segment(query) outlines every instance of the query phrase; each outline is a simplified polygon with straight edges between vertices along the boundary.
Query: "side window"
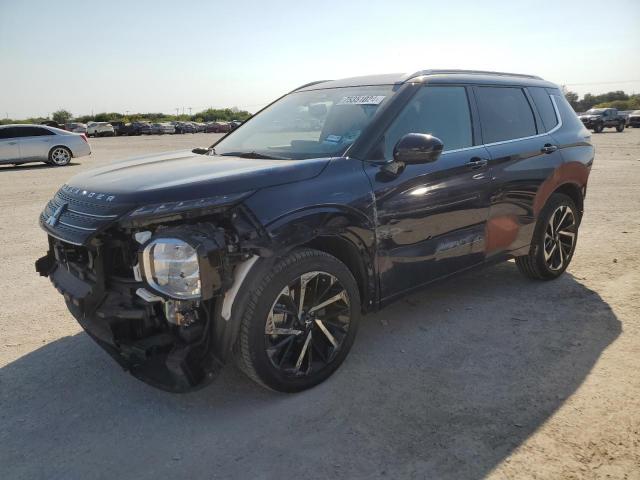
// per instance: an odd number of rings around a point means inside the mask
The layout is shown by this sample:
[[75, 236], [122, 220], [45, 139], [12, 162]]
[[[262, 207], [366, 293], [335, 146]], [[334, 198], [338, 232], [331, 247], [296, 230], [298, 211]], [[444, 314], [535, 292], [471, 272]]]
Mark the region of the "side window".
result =
[[534, 102], [542, 120], [544, 126], [544, 130], [548, 132], [558, 125], [558, 121], [555, 110], [549, 94], [545, 88], [537, 87], [529, 87], [529, 92], [534, 101]]
[[458, 86], [427, 86], [420, 89], [408, 103], [386, 132], [384, 159], [392, 159], [394, 146], [401, 137], [409, 133], [421, 133], [430, 134], [440, 139], [444, 145], [444, 151], [453, 150], [472, 146], [473, 142], [471, 118], [468, 99], [465, 88]]
[[559, 112], [562, 120], [563, 126], [563, 130], [566, 128], [570, 128], [574, 129], [578, 131], [584, 130], [584, 126], [578, 117], [576, 113], [570, 105], [566, 99], [560, 92], [556, 90], [556, 93], [553, 93], [554, 98], [558, 107]]
[[483, 140], [485, 144], [532, 136], [537, 134], [535, 119], [530, 105], [522, 89], [513, 87], [477, 87], [476, 95], [483, 135]]
[[54, 133], [47, 129], [41, 127], [37, 127], [20, 127], [21, 132], [20, 136], [24, 137], [39, 136], [54, 135]]
[[14, 127], [7, 127], [5, 128], [0, 128], [0, 140], [4, 139], [8, 139], [15, 138], [17, 135], [16, 128]]

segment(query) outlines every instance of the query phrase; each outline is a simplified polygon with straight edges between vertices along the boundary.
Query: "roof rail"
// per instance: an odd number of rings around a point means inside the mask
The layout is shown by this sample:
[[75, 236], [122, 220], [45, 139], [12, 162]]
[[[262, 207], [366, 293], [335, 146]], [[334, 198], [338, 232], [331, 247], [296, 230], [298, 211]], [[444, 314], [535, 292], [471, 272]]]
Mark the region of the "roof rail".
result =
[[487, 75], [508, 76], [542, 80], [540, 76], [522, 74], [490, 71], [472, 70], [446, 69], [431, 69], [419, 71], [409, 76], [407, 80], [409, 80], [421, 76], [441, 74], [459, 74], [482, 75]]
[[307, 83], [296, 88], [291, 91], [290, 93], [294, 92], [303, 88], [304, 88], [318, 84], [329, 81], [331, 80], [318, 80], [320, 81], [315, 81]]

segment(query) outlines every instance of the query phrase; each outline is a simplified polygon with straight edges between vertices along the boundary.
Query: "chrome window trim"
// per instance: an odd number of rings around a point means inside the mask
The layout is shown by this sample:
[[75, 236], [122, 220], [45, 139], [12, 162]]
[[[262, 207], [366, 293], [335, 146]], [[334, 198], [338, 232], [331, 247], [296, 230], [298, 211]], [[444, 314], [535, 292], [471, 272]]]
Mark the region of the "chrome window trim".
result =
[[488, 147], [498, 145], [511, 143], [523, 140], [526, 140], [540, 137], [551, 134], [560, 129], [563, 125], [562, 118], [559, 111], [556, 101], [553, 95], [549, 94], [549, 97], [553, 105], [556, 116], [558, 122], [556, 126], [550, 130], [541, 134], [537, 134], [532, 136], [523, 137], [485, 144], [481, 144], [470, 147], [466, 147], [461, 149], [457, 149], [453, 150], [443, 151], [441, 155], [445, 155], [449, 153], [454, 153], [458, 152], [471, 150], [480, 147]]

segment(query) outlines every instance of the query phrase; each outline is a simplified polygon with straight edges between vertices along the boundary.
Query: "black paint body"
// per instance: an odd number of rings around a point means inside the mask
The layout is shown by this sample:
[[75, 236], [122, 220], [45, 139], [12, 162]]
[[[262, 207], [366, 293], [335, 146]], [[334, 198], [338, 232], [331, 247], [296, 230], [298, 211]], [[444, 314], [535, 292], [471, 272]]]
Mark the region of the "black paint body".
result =
[[[432, 281], [472, 267], [528, 253], [536, 217], [548, 197], [556, 190], [572, 196], [580, 210], [594, 153], [588, 134], [554, 85], [536, 78], [498, 74], [425, 72], [416, 76], [382, 76], [316, 83], [301, 89], [317, 89], [359, 85], [395, 84], [395, 94], [343, 157], [305, 160], [268, 160], [220, 157], [183, 152], [147, 157], [113, 164], [75, 176], [42, 212], [41, 224], [50, 236], [51, 251], [37, 266], [41, 274], [50, 276], [65, 295], [73, 313], [98, 342], [136, 375], [162, 388], [183, 391], [206, 382], [204, 376], [180, 383], [152, 377], [147, 366], [141, 366], [122, 353], [117, 343], [95, 333], [95, 304], [90, 312], [83, 301], [73, 302], [80, 285], [55, 271], [69, 265], [60, 252], [68, 247], [99, 252], [115, 238], [125, 243], [132, 233], [163, 222], [178, 227], [183, 222], [215, 221], [230, 212], [225, 221], [239, 232], [237, 248], [261, 256], [259, 262], [268, 263], [289, 250], [304, 245], [328, 251], [346, 263], [359, 282], [365, 312], [373, 310], [399, 296]], [[473, 147], [443, 152], [436, 161], [402, 165], [381, 161], [375, 150], [390, 123], [419, 89], [442, 85], [463, 86], [467, 91], [472, 119]], [[488, 145], [483, 140], [483, 124], [476, 103], [476, 89], [486, 85], [524, 88], [536, 118], [537, 135]], [[214, 196], [228, 198], [229, 203], [196, 215], [169, 212], [146, 221], [132, 220], [128, 212], [145, 205], [198, 199]], [[215, 313], [212, 363], [226, 363], [235, 335], [235, 325], [219, 319], [219, 302], [210, 309]], [[562, 122], [547, 133], [528, 88], [543, 88], [557, 99], [556, 110]], [[108, 281], [79, 276], [79, 281], [90, 283], [82, 298], [96, 297], [103, 306], [110, 287], [118, 283], [107, 273]], [[54, 226], [47, 223], [62, 201], [68, 205]], [[132, 298], [128, 308], [144, 310], [140, 299]], [[130, 281], [129, 294], [143, 283]], [[94, 215], [84, 218], [69, 210], [77, 210]]]

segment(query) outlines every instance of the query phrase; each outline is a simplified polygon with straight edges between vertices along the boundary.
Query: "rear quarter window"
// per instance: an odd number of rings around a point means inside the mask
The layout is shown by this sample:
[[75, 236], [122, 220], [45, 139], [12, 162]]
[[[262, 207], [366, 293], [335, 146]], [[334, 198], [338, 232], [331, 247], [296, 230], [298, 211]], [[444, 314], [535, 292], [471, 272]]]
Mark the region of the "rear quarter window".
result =
[[565, 127], [577, 130], [584, 130], [584, 126], [578, 117], [576, 113], [567, 101], [563, 95], [559, 93], [552, 93], [560, 114], [562, 120], [563, 126], [563, 130]]
[[544, 127], [544, 131], [548, 132], [557, 126], [559, 122], [552, 102], [549, 94], [545, 88], [539, 87], [529, 87], [528, 89], [540, 116]]
[[534, 115], [528, 100], [522, 88], [516, 87], [486, 87], [482, 86], [475, 89], [477, 102], [480, 116], [483, 140], [485, 144], [533, 136], [537, 134], [536, 125]]

